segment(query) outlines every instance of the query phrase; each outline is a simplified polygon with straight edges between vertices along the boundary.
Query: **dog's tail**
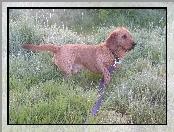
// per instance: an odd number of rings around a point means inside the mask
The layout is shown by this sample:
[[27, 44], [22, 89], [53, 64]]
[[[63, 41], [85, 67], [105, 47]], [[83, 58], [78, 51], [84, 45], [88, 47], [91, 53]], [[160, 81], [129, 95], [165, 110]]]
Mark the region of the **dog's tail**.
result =
[[58, 51], [59, 46], [58, 46], [51, 44], [47, 44], [37, 45], [29, 44], [25, 44], [21, 46], [23, 47], [22, 48], [34, 51], [51, 51], [55, 53]]

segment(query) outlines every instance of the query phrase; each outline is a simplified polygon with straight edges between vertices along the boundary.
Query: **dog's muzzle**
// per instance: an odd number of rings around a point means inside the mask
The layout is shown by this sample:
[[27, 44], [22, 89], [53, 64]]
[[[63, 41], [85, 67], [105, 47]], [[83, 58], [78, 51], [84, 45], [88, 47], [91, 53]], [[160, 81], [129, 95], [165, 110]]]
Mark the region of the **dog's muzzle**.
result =
[[127, 52], [132, 50], [132, 48], [133, 50], [136, 45], [137, 44], [133, 41], [131, 44], [133, 45], [128, 49], [126, 50]]

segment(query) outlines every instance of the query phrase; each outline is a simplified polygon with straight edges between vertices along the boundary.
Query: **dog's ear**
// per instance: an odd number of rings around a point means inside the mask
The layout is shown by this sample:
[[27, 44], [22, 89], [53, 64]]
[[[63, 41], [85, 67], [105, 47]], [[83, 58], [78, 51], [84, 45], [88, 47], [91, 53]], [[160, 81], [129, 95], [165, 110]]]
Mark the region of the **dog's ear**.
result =
[[118, 47], [118, 40], [116, 32], [114, 32], [110, 34], [106, 41], [106, 44], [109, 49], [113, 51], [115, 51]]

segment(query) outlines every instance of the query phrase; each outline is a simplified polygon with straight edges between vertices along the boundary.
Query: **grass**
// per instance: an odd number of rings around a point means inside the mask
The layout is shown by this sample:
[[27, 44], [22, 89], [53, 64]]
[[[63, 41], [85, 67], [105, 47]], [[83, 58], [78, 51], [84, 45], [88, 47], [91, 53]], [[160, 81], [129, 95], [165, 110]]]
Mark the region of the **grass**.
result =
[[[63, 78], [61, 74], [51, 62], [52, 53], [36, 53], [23, 51], [20, 47], [22, 42], [31, 43], [49, 42], [61, 45], [65, 43], [81, 43], [94, 44], [101, 43], [116, 26], [106, 27], [95, 27], [86, 33], [74, 32], [71, 28], [65, 27], [63, 28], [55, 24], [50, 26], [47, 26], [36, 24], [35, 28], [33, 28], [34, 21], [32, 17], [26, 17], [22, 18], [22, 21], [14, 20], [10, 22], [10, 40], [9, 77], [9, 124], [83, 124], [86, 120], [90, 124], [164, 124], [166, 123], [166, 43], [165, 39], [166, 35], [165, 28], [167, 28], [158, 22], [165, 23], [165, 20], [160, 18], [155, 11], [149, 12], [149, 18], [155, 16], [154, 21], [151, 21], [147, 28], [144, 27], [140, 28], [142, 22], [140, 19], [137, 24], [131, 23], [131, 18], [126, 20], [124, 12], [122, 15], [129, 24], [128, 26], [138, 44], [134, 50], [128, 53], [122, 63], [122, 67], [116, 72], [114, 72], [111, 78], [111, 83], [107, 86], [105, 88], [104, 98], [100, 109], [96, 117], [92, 118], [90, 115], [91, 109], [98, 97], [97, 93], [100, 80], [103, 76], [94, 74], [88, 71], [83, 71], [71, 77], [66, 84], [62, 82]], [[159, 23], [159, 25], [152, 25], [155, 23]], [[30, 19], [30, 24], [27, 23]]]
[[[28, 90], [24, 90], [25, 86], [20, 89], [18, 89], [21, 93], [17, 92], [11, 91], [11, 95], [16, 99], [13, 99], [11, 109], [15, 109], [17, 110], [15, 111], [10, 111], [10, 112], [14, 117], [18, 117], [17, 119], [13, 119], [11, 118], [12, 123], [17, 123], [21, 124], [22, 123], [31, 124], [35, 123], [36, 124], [50, 124], [48, 123], [55, 124], [67, 124], [80, 123], [85, 121], [85, 117], [89, 114], [89, 109], [92, 107], [93, 103], [93, 99], [96, 99], [96, 95], [93, 89], [84, 93], [80, 88], [76, 87], [74, 87], [74, 84], [61, 84], [58, 82], [51, 81], [47, 81], [43, 84], [40, 84], [32, 87]], [[90, 96], [94, 98], [89, 100], [88, 99], [89, 95]], [[16, 109], [15, 107], [17, 105], [21, 106]], [[66, 88], [66, 93], [65, 91]]]

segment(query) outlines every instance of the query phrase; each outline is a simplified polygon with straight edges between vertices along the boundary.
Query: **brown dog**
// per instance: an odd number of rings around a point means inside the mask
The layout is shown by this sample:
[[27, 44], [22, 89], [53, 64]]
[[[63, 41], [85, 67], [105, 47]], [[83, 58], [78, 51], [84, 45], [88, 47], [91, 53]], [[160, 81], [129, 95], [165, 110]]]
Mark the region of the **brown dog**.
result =
[[75, 73], [79, 71], [80, 69], [85, 68], [95, 73], [103, 74], [104, 78], [104, 83], [107, 84], [110, 82], [110, 74], [108, 70], [110, 66], [114, 64], [114, 60], [119, 58], [120, 61], [123, 57], [124, 57], [126, 52], [131, 50], [132, 49], [133, 49], [136, 44], [132, 38], [131, 34], [127, 29], [123, 27], [119, 27], [111, 33], [104, 43], [97, 45], [74, 44], [69, 44], [61, 46], [59, 46], [51, 44], [43, 44], [38, 46], [36, 45], [26, 44], [22, 46], [23, 48], [28, 49], [34, 51], [50, 51], [54, 52], [54, 56], [52, 59], [53, 63], [63, 72], [65, 78], [67, 78], [72, 74], [70, 73]]

